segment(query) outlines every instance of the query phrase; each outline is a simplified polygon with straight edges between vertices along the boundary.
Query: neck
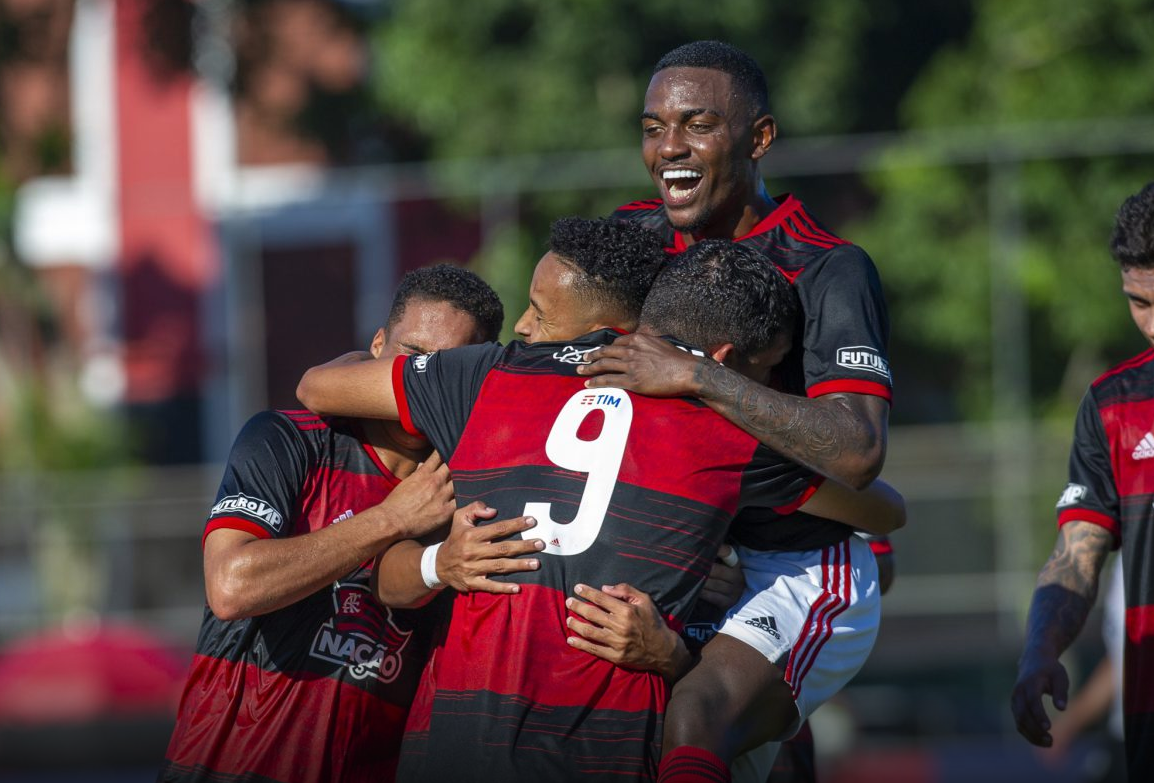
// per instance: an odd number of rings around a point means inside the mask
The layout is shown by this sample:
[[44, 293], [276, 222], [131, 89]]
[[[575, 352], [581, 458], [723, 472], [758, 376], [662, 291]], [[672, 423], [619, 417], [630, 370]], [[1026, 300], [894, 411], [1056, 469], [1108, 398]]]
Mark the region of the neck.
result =
[[715, 220], [701, 230], [693, 233], [681, 232], [682, 238], [687, 246], [704, 239], [726, 239], [735, 240], [744, 236], [751, 232], [753, 228], [776, 209], [778, 205], [769, 195], [763, 183], [759, 180], [756, 190], [744, 202], [741, 208], [719, 220]]
[[404, 479], [416, 469], [417, 464], [426, 459], [431, 453], [431, 447], [427, 441], [410, 435], [404, 431], [399, 422], [387, 422], [378, 420], [362, 419], [361, 423], [367, 443], [372, 446], [386, 468], [398, 479]]

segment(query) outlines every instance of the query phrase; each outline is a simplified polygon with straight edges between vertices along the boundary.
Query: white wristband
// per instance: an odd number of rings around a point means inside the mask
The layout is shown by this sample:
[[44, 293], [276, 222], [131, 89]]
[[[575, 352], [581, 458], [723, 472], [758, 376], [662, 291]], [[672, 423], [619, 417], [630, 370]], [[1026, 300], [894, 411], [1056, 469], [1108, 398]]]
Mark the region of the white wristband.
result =
[[422, 554], [420, 568], [423, 581], [428, 588], [434, 590], [444, 587], [444, 583], [439, 578], [436, 569], [436, 557], [442, 543], [438, 543], [425, 548]]
[[722, 563], [732, 568], [739, 565], [740, 561], [735, 549], [731, 546], [730, 551], [724, 556], [719, 555], [718, 558]]

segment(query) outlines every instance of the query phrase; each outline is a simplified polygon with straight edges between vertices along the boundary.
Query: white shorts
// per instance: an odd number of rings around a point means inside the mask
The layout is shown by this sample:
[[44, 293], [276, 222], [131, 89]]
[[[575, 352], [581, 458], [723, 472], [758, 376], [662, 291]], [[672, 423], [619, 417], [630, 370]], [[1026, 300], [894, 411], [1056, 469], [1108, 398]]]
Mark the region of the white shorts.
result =
[[799, 718], [779, 740], [788, 739], [811, 713], [848, 683], [866, 662], [877, 636], [881, 606], [876, 562], [867, 542], [854, 535], [846, 540], [822, 549], [793, 552], [751, 550], [740, 546], [735, 547], [746, 579], [746, 592], [722, 622], [719, 631], [756, 649], [784, 672], [785, 680], [791, 687]]

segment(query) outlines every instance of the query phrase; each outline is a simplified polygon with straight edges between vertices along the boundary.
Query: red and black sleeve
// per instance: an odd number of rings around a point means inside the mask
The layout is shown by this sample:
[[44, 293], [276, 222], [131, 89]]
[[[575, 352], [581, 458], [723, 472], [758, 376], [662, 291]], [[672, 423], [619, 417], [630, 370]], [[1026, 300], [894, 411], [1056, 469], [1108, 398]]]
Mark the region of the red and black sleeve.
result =
[[832, 393], [850, 393], [869, 394], [892, 400], [892, 382], [888, 358], [889, 317], [877, 270], [868, 255], [856, 245], [845, 244], [835, 246], [805, 268], [795, 280], [804, 315], [803, 344], [804, 380], [808, 397], [816, 397]]
[[292, 516], [309, 467], [308, 448], [299, 427], [325, 427], [313, 414], [302, 413], [309, 421], [295, 422], [284, 413], [265, 411], [253, 416], [245, 425], [234, 441], [216, 497], [205, 527], [202, 542], [213, 530], [224, 528], [241, 530], [262, 538], [284, 538], [292, 533]]
[[454, 452], [488, 372], [496, 365], [505, 351], [496, 342], [446, 350], [421, 356], [398, 357], [394, 366], [394, 388], [403, 426], [410, 432], [426, 436], [447, 462]]
[[1100, 525], [1113, 533], [1115, 549], [1120, 545], [1120, 505], [1110, 455], [1109, 444], [1092, 388], [1083, 398], [1075, 422], [1074, 435], [1069, 462], [1069, 483], [1057, 502], [1058, 527], [1072, 521], [1082, 521]]

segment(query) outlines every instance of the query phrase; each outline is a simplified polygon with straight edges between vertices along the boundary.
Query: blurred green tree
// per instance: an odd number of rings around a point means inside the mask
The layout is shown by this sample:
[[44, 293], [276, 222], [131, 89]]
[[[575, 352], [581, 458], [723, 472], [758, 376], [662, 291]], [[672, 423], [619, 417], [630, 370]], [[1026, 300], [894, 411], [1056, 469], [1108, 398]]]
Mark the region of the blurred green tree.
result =
[[[895, 126], [900, 99], [930, 55], [945, 42], [963, 37], [969, 25], [970, 3], [958, 0], [911, 4], [895, 0], [819, 0], [804, 4], [763, 3], [756, 0], [718, 0], [712, 3], [687, 3], [671, 0], [583, 0], [571, 4], [541, 0], [478, 0], [464, 4], [450, 0], [398, 0], [374, 26], [375, 94], [392, 121], [428, 143], [409, 147], [414, 153], [449, 159], [631, 147], [639, 143], [639, 114], [652, 67], [664, 52], [693, 39], [726, 39], [756, 57], [768, 76], [771, 103], [784, 136], [889, 129]], [[524, 290], [552, 219], [566, 213], [603, 214], [625, 200], [650, 195], [639, 155], [636, 164], [639, 189], [632, 192], [570, 193], [535, 197], [515, 208], [520, 237], [501, 231], [476, 260], [479, 271], [502, 287], [511, 326], [524, 302]]]
[[[937, 165], [932, 149], [891, 150], [884, 162], [892, 165], [869, 179], [879, 198], [876, 208], [852, 233], [883, 265], [883, 274], [890, 289], [894, 334], [920, 345], [932, 365], [957, 379], [957, 405], [971, 417], [983, 417], [991, 411], [991, 345], [1012, 335], [991, 335], [991, 253], [1013, 253], [1011, 277], [1028, 310], [1030, 357], [1030, 398], [1034, 413], [1069, 412], [1093, 377], [1109, 364], [1143, 347], [1129, 320], [1120, 291], [1118, 272], [1106, 249], [1114, 213], [1121, 201], [1150, 179], [1150, 153], [1116, 153], [1008, 162], [997, 157], [1010, 146], [1032, 154], [1059, 134], [1111, 148], [1108, 124], [1090, 125], [1113, 122], [1120, 140], [1127, 136], [1125, 120], [1149, 118], [1154, 101], [1154, 83], [1140, 75], [1154, 65], [1154, 4], [1143, 0], [1103, 0], [1099, 3], [983, 0], [975, 5], [974, 25], [965, 41], [937, 52], [901, 103], [901, 124], [912, 130], [951, 131], [993, 151], [990, 160], [964, 165]], [[993, 213], [1016, 198], [1020, 207], [1016, 249], [991, 246], [990, 225], [1006, 216]]]

